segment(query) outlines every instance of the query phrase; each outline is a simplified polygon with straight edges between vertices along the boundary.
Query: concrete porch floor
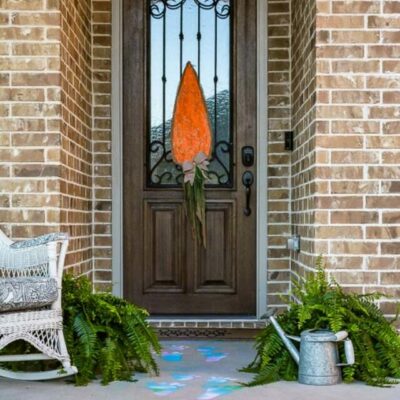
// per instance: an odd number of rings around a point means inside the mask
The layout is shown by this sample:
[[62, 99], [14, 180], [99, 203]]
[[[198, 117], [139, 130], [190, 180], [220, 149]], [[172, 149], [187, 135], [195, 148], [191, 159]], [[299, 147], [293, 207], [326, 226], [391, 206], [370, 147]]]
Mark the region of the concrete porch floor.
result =
[[164, 398], [174, 400], [242, 399], [247, 400], [336, 400], [341, 398], [367, 400], [400, 400], [400, 386], [388, 389], [372, 388], [359, 383], [348, 385], [343, 384], [329, 387], [314, 387], [285, 382], [281, 382], [254, 388], [244, 388], [237, 383], [251, 380], [250, 374], [239, 373], [237, 369], [247, 364], [254, 357], [253, 343], [245, 341], [179, 341], [163, 341], [164, 350], [160, 361], [161, 377], [152, 377], [142, 374], [137, 375], [138, 383], [118, 382], [105, 386], [95, 382], [86, 387], [76, 387], [61, 380], [48, 382], [19, 382], [0, 379], [0, 400], [12, 399], [19, 400], [135, 400]]

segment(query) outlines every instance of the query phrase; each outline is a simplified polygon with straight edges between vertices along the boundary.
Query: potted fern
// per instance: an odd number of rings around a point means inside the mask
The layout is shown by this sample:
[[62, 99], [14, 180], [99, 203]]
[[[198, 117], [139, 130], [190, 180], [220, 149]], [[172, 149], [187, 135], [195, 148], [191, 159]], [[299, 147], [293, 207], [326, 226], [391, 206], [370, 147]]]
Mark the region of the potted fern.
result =
[[79, 372], [76, 378], [76, 383], [80, 385], [87, 383], [100, 374], [103, 385], [116, 380], [130, 380], [135, 371], [158, 373], [158, 368], [152, 353], [160, 353], [160, 346], [156, 336], [146, 321], [148, 312], [108, 293], [93, 294], [90, 281], [85, 276], [76, 279], [67, 274], [64, 279], [63, 288], [64, 331], [73, 364], [77, 366]]
[[[348, 293], [335, 282], [329, 282], [326, 277], [321, 257], [317, 262], [317, 272], [298, 282], [294, 282], [293, 299], [289, 304], [289, 309], [278, 317], [279, 323], [287, 334], [298, 335], [305, 329], [326, 328], [336, 332], [342, 330], [348, 331], [355, 348], [356, 364], [342, 368], [345, 383], [359, 380], [373, 386], [386, 386], [396, 383], [400, 376], [400, 338], [393, 324], [394, 321], [388, 321], [377, 306], [375, 302], [383, 296], [378, 293], [362, 294]], [[278, 335], [272, 325], [268, 325], [258, 337], [256, 341], [257, 356], [254, 360], [244, 371], [255, 373], [255, 378], [247, 385], [252, 386], [282, 380], [292, 381], [297, 379], [297, 366]], [[344, 353], [340, 357], [345, 360]]]

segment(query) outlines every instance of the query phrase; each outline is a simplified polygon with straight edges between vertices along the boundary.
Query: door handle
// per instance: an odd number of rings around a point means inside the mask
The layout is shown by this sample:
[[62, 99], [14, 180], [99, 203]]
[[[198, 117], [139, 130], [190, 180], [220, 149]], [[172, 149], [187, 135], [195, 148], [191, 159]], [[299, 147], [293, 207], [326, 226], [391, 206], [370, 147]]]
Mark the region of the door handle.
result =
[[250, 207], [251, 193], [251, 187], [254, 182], [254, 176], [252, 172], [250, 171], [245, 171], [243, 174], [242, 178], [242, 182], [246, 189], [246, 205], [244, 209], [244, 215], [246, 216], [250, 216], [252, 211]]

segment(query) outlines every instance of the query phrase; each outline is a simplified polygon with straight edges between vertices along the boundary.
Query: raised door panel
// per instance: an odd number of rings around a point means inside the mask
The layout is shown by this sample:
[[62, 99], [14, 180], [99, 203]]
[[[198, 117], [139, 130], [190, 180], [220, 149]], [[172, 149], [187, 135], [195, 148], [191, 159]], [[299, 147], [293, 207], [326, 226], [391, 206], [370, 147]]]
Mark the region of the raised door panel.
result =
[[184, 292], [185, 271], [183, 267], [185, 254], [183, 235], [182, 233], [185, 229], [182, 203], [170, 202], [151, 201], [147, 200], [145, 204], [144, 245], [144, 263], [143, 268], [144, 284], [144, 293], [160, 293], [169, 292], [180, 293]]
[[194, 272], [195, 276], [195, 293], [236, 293], [236, 279], [237, 271], [235, 252], [235, 240], [236, 236], [235, 227], [235, 205], [234, 201], [209, 202], [207, 204], [206, 218], [207, 234], [207, 249], [202, 248], [198, 249], [196, 260], [194, 264], [195, 268]]

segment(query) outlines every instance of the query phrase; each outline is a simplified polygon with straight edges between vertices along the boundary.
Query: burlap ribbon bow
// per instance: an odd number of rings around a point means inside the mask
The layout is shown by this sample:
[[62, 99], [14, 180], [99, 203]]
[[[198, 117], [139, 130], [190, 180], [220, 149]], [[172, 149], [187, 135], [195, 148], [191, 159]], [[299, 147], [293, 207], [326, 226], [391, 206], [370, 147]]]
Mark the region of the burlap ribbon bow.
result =
[[203, 175], [206, 180], [207, 178], [207, 174], [209, 162], [206, 155], [202, 152], [199, 152], [196, 156], [193, 161], [187, 161], [182, 164], [182, 168], [184, 175], [184, 183], [190, 182], [193, 186], [196, 173], [196, 166]]

